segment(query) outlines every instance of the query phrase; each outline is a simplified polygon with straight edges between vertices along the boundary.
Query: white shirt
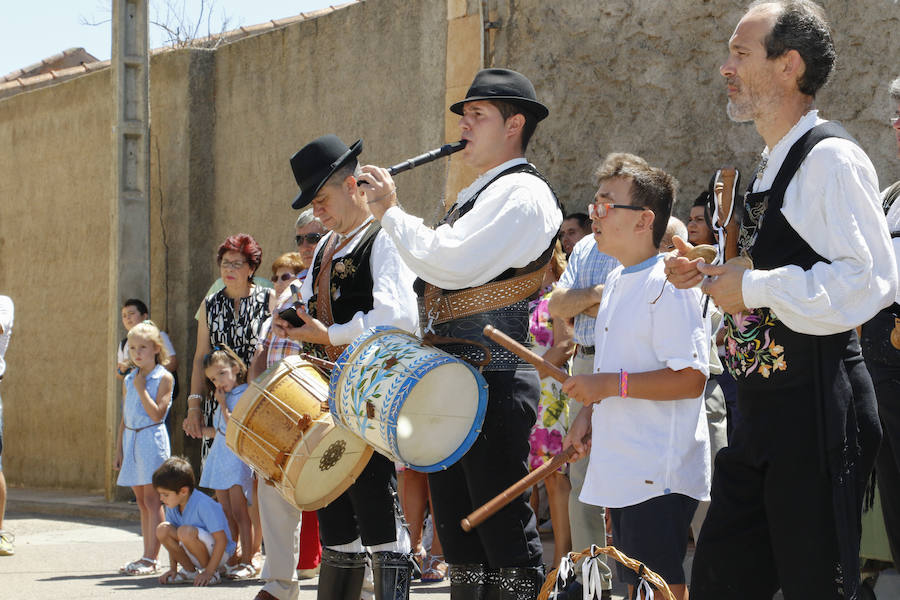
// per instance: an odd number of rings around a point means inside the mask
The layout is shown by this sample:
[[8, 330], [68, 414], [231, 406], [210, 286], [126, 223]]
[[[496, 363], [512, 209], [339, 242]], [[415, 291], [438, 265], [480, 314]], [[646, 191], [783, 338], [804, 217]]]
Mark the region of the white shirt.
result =
[[[393, 326], [414, 334], [418, 327], [418, 312], [416, 296], [413, 290], [414, 275], [401, 259], [393, 242], [382, 229], [376, 235], [370, 257], [370, 261], [373, 283], [373, 307], [369, 312], [357, 311], [349, 321], [343, 324], [333, 324], [327, 328], [331, 345], [346, 345], [352, 342], [369, 328], [381, 325]], [[351, 252], [365, 235], [361, 232], [345, 246], [335, 253], [334, 258], [339, 258]], [[301, 298], [305, 301], [313, 295], [313, 276], [306, 276], [301, 289]], [[313, 257], [313, 263], [326, 242], [335, 233], [331, 232], [319, 241]], [[347, 237], [370, 225], [371, 218], [349, 233]]]
[[[900, 231], [900, 200], [896, 200], [891, 206], [887, 214], [887, 222], [889, 231], [893, 232]], [[900, 269], [900, 237], [892, 239], [895, 259], [899, 271]], [[896, 295], [894, 301], [900, 303], [900, 286], [898, 286], [898, 290]], [[882, 191], [882, 198], [884, 197], [889, 188]]]
[[[708, 500], [711, 476], [709, 438], [702, 391], [698, 397], [678, 400], [654, 401], [632, 397], [608, 397], [593, 405], [591, 454], [585, 480], [579, 499], [584, 503], [615, 508], [629, 506], [669, 493], [679, 493], [701, 500]], [[618, 373], [621, 368], [632, 374], [669, 368], [676, 371], [692, 368], [708, 376], [710, 343], [710, 321], [702, 316], [701, 294], [698, 288], [679, 290], [667, 283], [661, 254], [629, 268], [617, 267], [608, 277], [596, 320], [594, 373]]]
[[[892, 302], [897, 292], [897, 269], [890, 237], [879, 198], [877, 175], [868, 157], [857, 145], [847, 140], [830, 137], [816, 145], [803, 162], [787, 187], [781, 211], [787, 221], [814, 251], [832, 263], [818, 262], [808, 272], [794, 264], [770, 270], [748, 270], [743, 274], [742, 289], [745, 306], [750, 308], [769, 307], [791, 330], [812, 335], [827, 335], [847, 331], [867, 321], [881, 309]], [[770, 188], [791, 146], [812, 127], [824, 122], [814, 109], [808, 113], [771, 149], [766, 148], [763, 155], [769, 158], [762, 180], [754, 180], [754, 191], [764, 191]]]
[[11, 298], [7, 296], [0, 295], [0, 378], [4, 375], [6, 369], [6, 365], [4, 357], [9, 344], [13, 326], [14, 316], [14, 304]]
[[[404, 262], [422, 279], [441, 288], [453, 290], [481, 285], [492, 280], [509, 268], [522, 268], [539, 257], [558, 233], [563, 217], [549, 187], [537, 177], [523, 172], [504, 176], [479, 194], [473, 208], [451, 225], [444, 224], [432, 230], [424, 224], [422, 219], [405, 213], [398, 206], [388, 209], [381, 220], [382, 226], [394, 242]], [[460, 192], [456, 204], [461, 206], [499, 173], [515, 165], [528, 163], [524, 158], [516, 158], [489, 170]]]

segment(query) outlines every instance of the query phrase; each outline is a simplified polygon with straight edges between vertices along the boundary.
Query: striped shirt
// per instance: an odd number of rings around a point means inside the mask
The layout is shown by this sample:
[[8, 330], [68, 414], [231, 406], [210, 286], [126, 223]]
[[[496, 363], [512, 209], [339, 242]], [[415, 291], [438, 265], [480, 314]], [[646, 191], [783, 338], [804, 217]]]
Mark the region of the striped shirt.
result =
[[[556, 287], [571, 289], [582, 289], [605, 283], [607, 275], [620, 264], [617, 259], [598, 251], [593, 235], [588, 234], [576, 243], [568, 260], [566, 268]], [[595, 319], [584, 314], [577, 314], [574, 319], [574, 342], [580, 345], [587, 346], [594, 346], [594, 335]]]

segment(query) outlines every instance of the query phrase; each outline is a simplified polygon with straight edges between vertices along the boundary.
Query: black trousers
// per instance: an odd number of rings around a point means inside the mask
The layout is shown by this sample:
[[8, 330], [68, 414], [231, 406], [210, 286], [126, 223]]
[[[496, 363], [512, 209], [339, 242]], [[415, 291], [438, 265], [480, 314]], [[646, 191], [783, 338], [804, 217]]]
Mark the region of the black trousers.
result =
[[[801, 384], [764, 393], [749, 394], [739, 386], [738, 404], [742, 419], [735, 430], [731, 445], [717, 454], [712, 487], [712, 501], [697, 544], [691, 580], [692, 600], [717, 600], [721, 598], [755, 600], [772, 597], [780, 586], [786, 600], [840, 598], [837, 584], [839, 554], [830, 478], [823, 466], [816, 420], [815, 396], [808, 385]], [[880, 433], [874, 399], [862, 361], [849, 368], [848, 374], [852, 384], [861, 451], [859, 473], [870, 473]], [[860, 498], [865, 474], [858, 483]], [[845, 576], [859, 578], [859, 572]]]
[[394, 463], [379, 453], [374, 453], [368, 464], [354, 483], [340, 496], [325, 507], [317, 511], [320, 533], [323, 545], [332, 546], [349, 543], [360, 536], [364, 545], [369, 546], [396, 541], [395, 512], [395, 497], [396, 481]]
[[886, 531], [895, 568], [900, 569], [900, 367], [887, 365], [867, 359], [867, 365], [872, 376], [878, 402], [878, 408], [883, 430], [883, 438], [876, 465], [876, 474]]
[[528, 474], [529, 435], [536, 418], [536, 407], [540, 392], [539, 378], [534, 370], [484, 372], [489, 388], [489, 400], [482, 431], [469, 451], [456, 463], [444, 471], [428, 474], [439, 535], [447, 561], [452, 564], [485, 564], [492, 568], [513, 567], [536, 567], [542, 565], [542, 550], [535, 518], [525, 493], [467, 534], [460, 527], [461, 519], [511, 485]]

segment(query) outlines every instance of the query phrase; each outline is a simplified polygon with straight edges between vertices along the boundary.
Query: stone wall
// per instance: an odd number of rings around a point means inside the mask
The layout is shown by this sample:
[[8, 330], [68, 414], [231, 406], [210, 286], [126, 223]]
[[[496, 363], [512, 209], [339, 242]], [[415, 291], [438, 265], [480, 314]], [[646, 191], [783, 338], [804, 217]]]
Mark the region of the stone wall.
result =
[[[584, 210], [593, 193], [592, 173], [603, 156], [612, 151], [631, 151], [674, 174], [682, 184], [677, 211], [682, 217], [717, 167], [732, 164], [741, 169], [747, 179], [764, 145], [751, 124], [734, 124], [725, 116], [726, 92], [718, 69], [727, 56], [727, 42], [748, 3], [734, 0], [566, 0], [558, 3], [539, 0], [490, 0], [489, 5], [501, 18], [493, 48], [488, 49], [486, 62], [522, 71], [534, 81], [539, 97], [551, 107], [550, 117], [540, 125], [530, 148], [530, 159], [545, 170], [569, 210]], [[895, 145], [888, 122], [887, 82], [900, 74], [894, 37], [900, 23], [900, 6], [892, 0], [857, 2], [826, 0], [823, 4], [832, 22], [839, 63], [833, 79], [822, 91], [817, 102], [823, 117], [842, 121], [870, 155], [884, 184], [900, 177]]]

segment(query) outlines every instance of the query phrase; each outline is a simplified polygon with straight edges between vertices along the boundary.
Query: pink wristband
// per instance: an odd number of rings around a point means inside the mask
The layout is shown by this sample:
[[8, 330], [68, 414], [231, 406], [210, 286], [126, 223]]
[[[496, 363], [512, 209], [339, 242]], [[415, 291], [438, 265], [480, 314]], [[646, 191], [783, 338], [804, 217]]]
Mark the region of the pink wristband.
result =
[[628, 397], [628, 372], [620, 369], [619, 386], [619, 396], [623, 398], [623, 399]]

